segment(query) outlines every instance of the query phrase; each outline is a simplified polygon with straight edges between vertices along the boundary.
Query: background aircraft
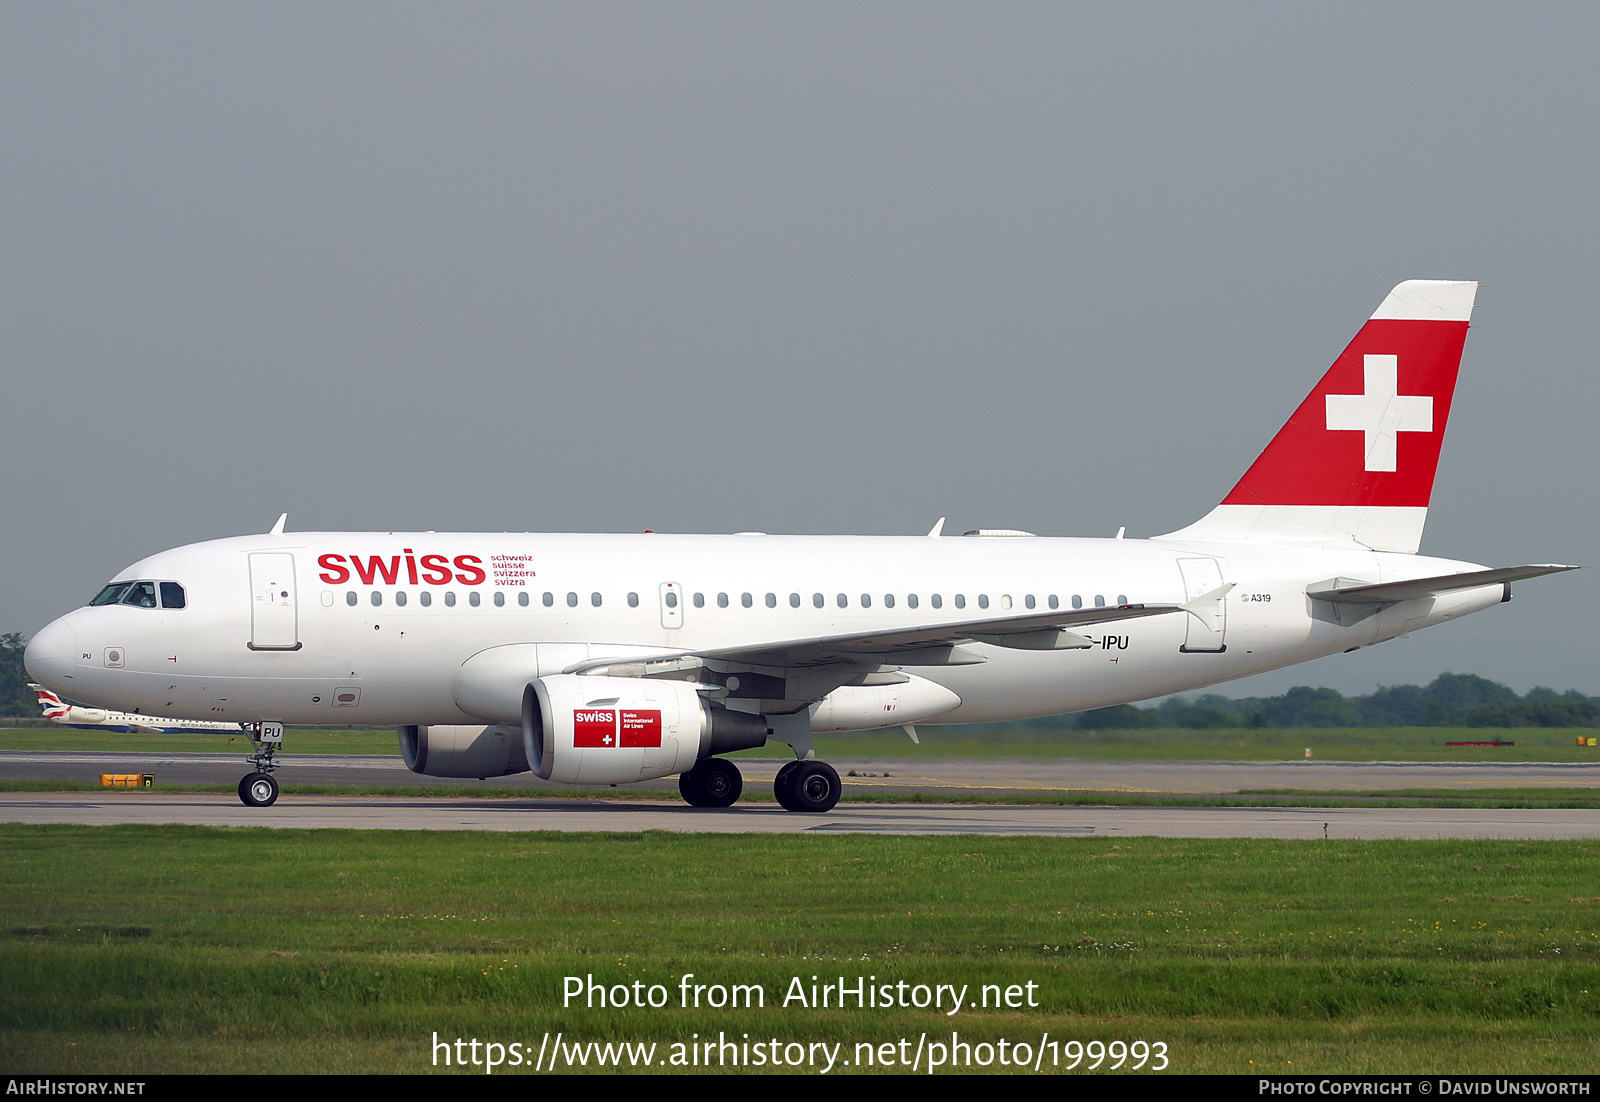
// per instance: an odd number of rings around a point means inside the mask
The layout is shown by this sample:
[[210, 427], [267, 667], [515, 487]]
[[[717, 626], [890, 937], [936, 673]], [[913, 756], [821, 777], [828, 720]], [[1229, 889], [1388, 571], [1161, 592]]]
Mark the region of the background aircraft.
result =
[[242, 725], [238, 722], [222, 724], [208, 721], [171, 718], [77, 706], [66, 703], [54, 692], [40, 685], [29, 683], [45, 718], [62, 725], [82, 729], [112, 730], [128, 733], [211, 733], [237, 735], [242, 732]]

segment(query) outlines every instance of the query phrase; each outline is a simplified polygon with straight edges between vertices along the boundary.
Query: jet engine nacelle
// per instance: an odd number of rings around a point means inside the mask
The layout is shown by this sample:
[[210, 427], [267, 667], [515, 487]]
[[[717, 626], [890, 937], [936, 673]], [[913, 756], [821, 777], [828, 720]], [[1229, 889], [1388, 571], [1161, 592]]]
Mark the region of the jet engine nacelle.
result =
[[525, 755], [520, 732], [515, 727], [496, 725], [486, 727], [446, 725], [424, 726], [411, 725], [398, 727], [402, 755], [407, 767], [416, 773], [439, 777], [464, 778], [486, 778], [526, 772], [530, 767]]
[[539, 777], [565, 783], [594, 784], [629, 783], [684, 772], [705, 756], [764, 745], [768, 728], [763, 716], [727, 710], [702, 698], [694, 686], [683, 681], [563, 674], [538, 679], [527, 685], [523, 695], [522, 724], [524, 756]]

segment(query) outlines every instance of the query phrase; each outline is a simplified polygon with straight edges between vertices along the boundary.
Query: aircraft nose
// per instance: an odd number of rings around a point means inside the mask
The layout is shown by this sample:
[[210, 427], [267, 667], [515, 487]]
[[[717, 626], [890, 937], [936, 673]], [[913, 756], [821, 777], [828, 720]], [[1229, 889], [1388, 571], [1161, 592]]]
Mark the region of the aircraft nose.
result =
[[62, 618], [47, 625], [34, 635], [27, 645], [23, 656], [25, 668], [34, 681], [58, 693], [70, 691], [72, 685], [76, 661], [80, 653], [75, 632]]

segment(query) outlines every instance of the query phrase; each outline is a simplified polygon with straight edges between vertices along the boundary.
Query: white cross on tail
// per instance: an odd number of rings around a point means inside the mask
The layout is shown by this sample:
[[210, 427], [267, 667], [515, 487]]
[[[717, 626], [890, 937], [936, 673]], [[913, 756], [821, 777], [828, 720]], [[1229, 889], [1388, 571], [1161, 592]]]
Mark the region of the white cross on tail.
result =
[[1364, 355], [1364, 395], [1326, 394], [1326, 427], [1332, 431], [1362, 431], [1365, 435], [1365, 471], [1396, 471], [1398, 433], [1408, 431], [1433, 432], [1433, 398], [1429, 396], [1402, 396], [1398, 394], [1397, 355]]

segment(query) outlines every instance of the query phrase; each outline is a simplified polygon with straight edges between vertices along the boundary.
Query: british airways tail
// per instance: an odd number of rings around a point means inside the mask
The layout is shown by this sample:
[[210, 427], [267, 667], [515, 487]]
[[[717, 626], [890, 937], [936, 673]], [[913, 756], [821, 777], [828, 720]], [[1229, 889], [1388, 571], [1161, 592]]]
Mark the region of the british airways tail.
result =
[[29, 687], [35, 692], [36, 700], [42, 711], [44, 718], [60, 721], [64, 721], [71, 709], [55, 693], [39, 685], [30, 683]]
[[1419, 547], [1478, 283], [1411, 279], [1395, 287], [1221, 504], [1193, 525], [1157, 538], [1201, 542], [1274, 542], [1318, 546], [1349, 546], [1413, 554]]

